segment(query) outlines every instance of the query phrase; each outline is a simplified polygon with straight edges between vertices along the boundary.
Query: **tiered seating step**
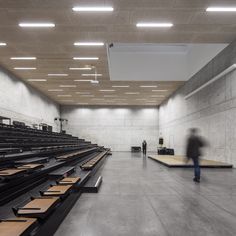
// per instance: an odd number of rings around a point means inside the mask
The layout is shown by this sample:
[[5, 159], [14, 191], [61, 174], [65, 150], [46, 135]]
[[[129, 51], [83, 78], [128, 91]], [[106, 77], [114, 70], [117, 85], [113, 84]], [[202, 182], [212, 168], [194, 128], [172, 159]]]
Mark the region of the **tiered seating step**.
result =
[[36, 198], [32, 198], [32, 200], [28, 203], [22, 207], [13, 208], [13, 210], [16, 216], [30, 217], [36, 218], [40, 218], [42, 219], [47, 217], [47, 215], [51, 213], [56, 206], [57, 204], [60, 200], [60, 198], [56, 197], [40, 197]]
[[95, 147], [93, 148], [91, 148], [85, 149], [71, 153], [56, 157], [56, 159], [60, 161], [64, 161], [69, 160], [75, 157], [76, 156], [87, 153], [88, 152], [92, 151], [98, 148]]
[[35, 158], [30, 158], [22, 160], [16, 161], [13, 163], [18, 164], [32, 164], [30, 163], [40, 164], [49, 162], [49, 157], [37, 157]]
[[93, 168], [104, 156], [107, 152], [108, 151], [103, 151], [105, 152], [102, 152], [98, 155], [87, 162], [83, 164], [79, 167], [81, 167], [81, 169], [85, 170], [89, 170], [93, 169]]
[[37, 223], [37, 219], [30, 218], [26, 218], [16, 217], [18, 218], [4, 220], [0, 220], [0, 235], [3, 236], [24, 236], [29, 235], [32, 230], [36, 227]]
[[63, 167], [59, 169], [50, 173], [49, 176], [53, 178], [59, 178], [66, 177], [73, 173], [74, 171], [75, 173], [75, 167]]

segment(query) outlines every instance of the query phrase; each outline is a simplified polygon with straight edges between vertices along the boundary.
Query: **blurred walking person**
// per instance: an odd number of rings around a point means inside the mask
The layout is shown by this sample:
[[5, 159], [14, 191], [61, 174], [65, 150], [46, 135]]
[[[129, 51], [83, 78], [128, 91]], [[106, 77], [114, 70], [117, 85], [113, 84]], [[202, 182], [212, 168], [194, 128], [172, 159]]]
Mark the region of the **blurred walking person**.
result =
[[142, 143], [143, 156], [144, 154], [146, 156], [147, 147], [147, 143], [145, 139]]
[[201, 173], [199, 161], [201, 155], [202, 155], [201, 151], [202, 150], [200, 149], [207, 145], [206, 144], [204, 140], [198, 135], [198, 129], [194, 128], [190, 129], [190, 134], [188, 138], [187, 143], [186, 153], [187, 161], [192, 160], [194, 165], [194, 176], [193, 181], [199, 183], [200, 183]]

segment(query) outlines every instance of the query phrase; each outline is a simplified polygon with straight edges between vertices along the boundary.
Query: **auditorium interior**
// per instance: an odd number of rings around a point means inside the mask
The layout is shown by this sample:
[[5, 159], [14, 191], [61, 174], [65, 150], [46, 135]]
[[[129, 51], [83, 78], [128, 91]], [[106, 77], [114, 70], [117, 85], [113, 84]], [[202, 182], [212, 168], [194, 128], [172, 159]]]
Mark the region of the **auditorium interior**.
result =
[[0, 236], [232, 236], [236, 235], [236, 59], [236, 0], [230, 0], [4, 0], [0, 0]]

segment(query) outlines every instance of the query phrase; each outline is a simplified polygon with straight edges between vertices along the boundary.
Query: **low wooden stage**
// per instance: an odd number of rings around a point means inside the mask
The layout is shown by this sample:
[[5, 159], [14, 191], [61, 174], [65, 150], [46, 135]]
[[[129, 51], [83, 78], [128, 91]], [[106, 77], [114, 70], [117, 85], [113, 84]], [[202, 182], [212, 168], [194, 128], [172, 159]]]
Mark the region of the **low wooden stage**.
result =
[[[168, 167], [172, 168], [174, 167], [189, 168], [193, 167], [193, 164], [191, 160], [190, 159], [188, 163], [185, 162], [185, 157], [181, 156], [162, 155], [149, 155], [148, 157]], [[210, 160], [201, 159], [200, 166], [204, 168], [232, 168], [233, 166], [234, 165], [222, 162]]]

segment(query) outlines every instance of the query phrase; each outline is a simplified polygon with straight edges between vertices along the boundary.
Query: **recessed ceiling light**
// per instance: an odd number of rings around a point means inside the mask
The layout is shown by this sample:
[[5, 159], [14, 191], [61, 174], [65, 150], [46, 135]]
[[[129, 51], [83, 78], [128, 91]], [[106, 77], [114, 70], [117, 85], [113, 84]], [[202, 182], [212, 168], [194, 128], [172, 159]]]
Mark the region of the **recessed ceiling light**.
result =
[[91, 82], [93, 80], [73, 80], [76, 82]]
[[113, 92], [117, 90], [115, 90], [98, 90], [101, 92]]
[[128, 85], [115, 85], [111, 87], [115, 88], [127, 88], [131, 86]]
[[72, 97], [72, 95], [56, 95], [59, 97]]
[[38, 58], [34, 57], [12, 57], [9, 59], [14, 60], [35, 60]]
[[60, 85], [59, 87], [70, 88], [74, 88], [78, 86], [74, 85]]
[[76, 94], [90, 94], [90, 92], [76, 92]]
[[62, 92], [64, 90], [62, 89], [50, 89], [47, 91], [52, 92]]
[[104, 46], [104, 43], [102, 42], [75, 42], [74, 45], [77, 46]]
[[132, 95], [141, 94], [139, 92], [128, 92], [124, 94], [130, 95]]
[[72, 10], [78, 12], [111, 12], [115, 9], [113, 7], [109, 6], [102, 6], [104, 7], [96, 6], [76, 6], [78, 7], [73, 7]]
[[8, 45], [4, 42], [0, 42], [0, 46], [5, 46]]
[[169, 90], [152, 90], [152, 92], [167, 92]]
[[48, 74], [48, 76], [59, 77], [65, 77], [69, 75], [67, 74]]
[[136, 25], [137, 27], [141, 27], [142, 29], [142, 27], [147, 28], [145, 27], [150, 28], [166, 28], [171, 27], [174, 25], [171, 23], [156, 23], [152, 22], [154, 23], [137, 23]]
[[92, 68], [88, 67], [85, 67], [81, 68], [69, 68], [69, 70], [92, 70]]
[[19, 23], [20, 28], [21, 27], [34, 28], [50, 28], [55, 27], [55, 24], [54, 23], [46, 22], [45, 23], [41, 22], [40, 24], [40, 22], [36, 23], [38, 22], [33, 23], [21, 22], [23, 23]]
[[155, 88], [159, 86], [151, 85], [142, 85], [139, 87], [144, 88]]
[[73, 60], [99, 60], [99, 58], [97, 57], [73, 57]]
[[89, 77], [94, 76], [101, 77], [103, 75], [101, 74], [82, 74], [82, 76], [86, 76]]
[[206, 10], [206, 11], [211, 12], [236, 12], [236, 7], [208, 7]]
[[13, 69], [18, 70], [35, 70], [38, 68], [32, 67], [16, 67]]
[[48, 80], [44, 79], [28, 79], [28, 81], [33, 82], [46, 82]]

